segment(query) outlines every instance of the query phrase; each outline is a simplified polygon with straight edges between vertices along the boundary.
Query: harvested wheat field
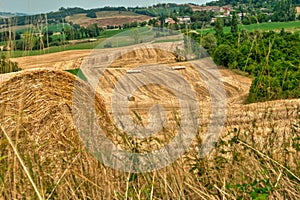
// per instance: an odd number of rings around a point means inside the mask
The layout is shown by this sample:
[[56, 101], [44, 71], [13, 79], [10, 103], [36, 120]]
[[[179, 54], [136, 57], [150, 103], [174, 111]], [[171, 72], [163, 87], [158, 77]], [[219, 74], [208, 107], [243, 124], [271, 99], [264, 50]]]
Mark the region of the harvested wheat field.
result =
[[[101, 50], [102, 56], [98, 61], [92, 58], [81, 59], [88, 52], [82, 52], [82, 57], [76, 55], [75, 60], [79, 59], [84, 72], [86, 64], [107, 63], [106, 70], [100, 65], [92, 69], [94, 73], [100, 75], [95, 85], [89, 85], [70, 74], [56, 69], [32, 69], [19, 72], [0, 79], [0, 118], [1, 122], [0, 141], [1, 148], [0, 161], [1, 166], [0, 177], [0, 195], [2, 199], [177, 199], [249, 199], [255, 197], [269, 199], [300, 199], [300, 158], [299, 149], [300, 117], [300, 99], [282, 100], [245, 105], [243, 103], [247, 95], [252, 80], [219, 67], [227, 98], [226, 108], [227, 114], [220, 138], [216, 143], [212, 152], [204, 158], [199, 156], [199, 150], [209, 127], [211, 110], [211, 96], [204, 80], [211, 79], [215, 75], [208, 67], [211, 59], [206, 58], [201, 61], [199, 73], [191, 62], [177, 62], [174, 54], [152, 46], [123, 51], [112, 59]], [[165, 127], [154, 136], [147, 138], [132, 138], [121, 131], [116, 124], [113, 113], [114, 105], [121, 102], [115, 102], [111, 96], [120, 79], [130, 71], [142, 64], [150, 68], [159, 63], [162, 69], [170, 69], [179, 65], [185, 68], [173, 71], [184, 77], [195, 92], [200, 112], [197, 136], [190, 148], [182, 157], [169, 166], [152, 172], [134, 174], [120, 171], [107, 167], [88, 152], [75, 127], [74, 114], [81, 111], [76, 106], [88, 99], [94, 99], [94, 107], [97, 113], [96, 120], [109, 139], [120, 148], [140, 153], [161, 148], [174, 137], [180, 127], [180, 116], [182, 112], [178, 98], [169, 88], [156, 84], [151, 84], [140, 87], [128, 97], [130, 114], [134, 122], [141, 125], [147, 125], [149, 108], [158, 103], [164, 106], [167, 119]], [[136, 79], [140, 74], [133, 74], [130, 84], [138, 84]], [[93, 95], [91, 87], [96, 85], [97, 95]], [[53, 67], [55, 59], [48, 55]], [[127, 85], [119, 85], [127, 92]], [[74, 86], [78, 89], [74, 99]], [[80, 119], [86, 121], [89, 117]], [[65, 53], [64, 60], [68, 58]], [[45, 64], [38, 67], [49, 66]], [[41, 59], [46, 63], [47, 59]], [[124, 97], [130, 94], [124, 93]]]
[[15, 58], [11, 59], [13, 62], [17, 62], [22, 69], [46, 68], [62, 70], [79, 68], [84, 57], [89, 55], [90, 51], [91, 50], [75, 50], [71, 51], [67, 51], [56, 53], [40, 55], [41, 56], [31, 56]]
[[150, 17], [145, 15], [141, 15], [130, 12], [117, 12], [111, 11], [107, 12], [103, 11], [97, 13], [98, 17], [96, 18], [90, 18], [85, 15], [87, 14], [77, 14], [70, 16], [66, 17], [66, 20], [86, 27], [91, 24], [98, 24], [99, 27], [106, 27], [107, 25], [114, 26], [121, 26], [126, 23], [147, 21], [152, 18]]

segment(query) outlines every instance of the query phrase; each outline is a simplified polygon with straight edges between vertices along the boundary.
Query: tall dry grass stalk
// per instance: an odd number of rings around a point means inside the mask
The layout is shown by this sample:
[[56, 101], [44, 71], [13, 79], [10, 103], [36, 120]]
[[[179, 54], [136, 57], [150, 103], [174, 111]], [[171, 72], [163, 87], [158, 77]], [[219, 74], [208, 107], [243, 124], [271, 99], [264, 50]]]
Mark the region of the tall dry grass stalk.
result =
[[[6, 138], [9, 143], [9, 144], [13, 150], [14, 153], [20, 163], [22, 167], [25, 172], [25, 173], [33, 187], [33, 188], [35, 191], [37, 195], [40, 200], [43, 199], [37, 188], [37, 187], [32, 178], [30, 174], [21, 157], [17, 149], [8, 135], [4, 129], [0, 126], [2, 132]], [[16, 191], [14, 186], [14, 190], [12, 191]], [[14, 166], [14, 170], [16, 167], [17, 166]], [[14, 183], [16, 182], [15, 180]], [[15, 164], [15, 161], [14, 162]]]

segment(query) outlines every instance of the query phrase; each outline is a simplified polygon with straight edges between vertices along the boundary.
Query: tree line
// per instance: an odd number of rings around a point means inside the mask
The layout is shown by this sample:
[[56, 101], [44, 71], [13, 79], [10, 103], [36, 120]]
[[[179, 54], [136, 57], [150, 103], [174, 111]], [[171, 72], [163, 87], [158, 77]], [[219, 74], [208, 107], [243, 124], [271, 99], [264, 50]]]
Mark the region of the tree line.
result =
[[99, 27], [96, 23], [88, 25], [87, 27], [81, 26], [77, 24], [69, 23], [71, 24], [66, 24], [64, 28], [59, 33], [54, 35], [54, 32], [51, 30], [46, 30], [37, 32], [28, 30], [23, 33], [17, 32], [11, 32], [7, 31], [3, 32], [0, 32], [0, 42], [5, 43], [5, 46], [3, 50], [41, 50], [48, 47], [53, 46], [59, 46], [67, 44], [71, 40], [86, 39], [91, 38], [95, 38], [105, 34], [105, 31], [109, 29], [128, 29], [138, 27], [143, 27], [147, 25], [154, 25], [151, 20], [149, 23], [145, 21], [143, 22], [137, 22], [135, 21], [133, 22], [126, 23], [121, 26], [112, 26], [108, 25], [107, 27]]

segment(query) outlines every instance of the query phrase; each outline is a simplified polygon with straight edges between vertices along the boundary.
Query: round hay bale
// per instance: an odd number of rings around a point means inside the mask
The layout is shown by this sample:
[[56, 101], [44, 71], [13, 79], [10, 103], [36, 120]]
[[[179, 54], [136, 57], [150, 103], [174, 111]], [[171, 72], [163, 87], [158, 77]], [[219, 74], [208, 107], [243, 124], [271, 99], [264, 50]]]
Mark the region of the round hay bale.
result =
[[[101, 181], [102, 179], [99, 175], [103, 168], [94, 157], [87, 152], [75, 129], [72, 111], [72, 102], [77, 101], [81, 101], [87, 98], [95, 98], [95, 107], [98, 114], [99, 123], [105, 130], [110, 131], [113, 127], [111, 122], [107, 115], [105, 105], [98, 95], [94, 96], [93, 92], [87, 84], [69, 73], [61, 71], [47, 70], [42, 70], [32, 70], [24, 71], [15, 74], [7, 80], [0, 83], [0, 145], [1, 149], [0, 156], [1, 165], [0, 176], [5, 178], [0, 178], [0, 193], [3, 199], [22, 199], [24, 196], [29, 197], [37, 197], [37, 193], [32, 186], [32, 184], [16, 156], [16, 153], [10, 144], [9, 139], [12, 141], [29, 172], [38, 189], [40, 194], [46, 199], [50, 196], [65, 199], [73, 195], [77, 198], [85, 198], [85, 194], [101, 195], [98, 187], [93, 180]], [[76, 95], [77, 99], [72, 99], [74, 86], [75, 82], [81, 96]], [[79, 183], [87, 182], [76, 191], [73, 190], [79, 187]], [[85, 180], [91, 180], [89, 183]]]
[[135, 101], [135, 97], [131, 95], [130, 95], [126, 98], [128, 98], [128, 101]]

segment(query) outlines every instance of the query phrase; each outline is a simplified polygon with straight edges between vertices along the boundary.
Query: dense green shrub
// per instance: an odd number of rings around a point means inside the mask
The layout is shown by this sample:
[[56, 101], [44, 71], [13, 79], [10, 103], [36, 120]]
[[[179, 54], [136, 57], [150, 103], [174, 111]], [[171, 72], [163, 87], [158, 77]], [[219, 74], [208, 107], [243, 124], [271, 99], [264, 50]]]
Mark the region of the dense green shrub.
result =
[[[300, 34], [296, 32], [294, 33], [286, 32], [284, 29], [279, 32], [268, 31], [268, 32], [255, 31], [251, 32], [245, 31], [238, 32], [235, 37], [232, 33], [220, 34], [216, 34], [217, 42], [218, 46], [211, 48], [205, 47], [210, 53], [217, 65], [239, 70], [246, 72], [253, 77], [253, 81], [247, 101], [249, 103], [261, 101], [273, 100], [287, 98], [300, 98]], [[199, 36], [193, 39], [199, 41]]]
[[15, 62], [13, 62], [9, 60], [3, 55], [1, 55], [0, 64], [0, 74], [8, 73], [13, 72], [20, 71], [21, 69], [19, 68], [17, 63]]
[[221, 65], [226, 67], [230, 67], [229, 66], [236, 61], [236, 53], [234, 49], [229, 45], [225, 44], [223, 44], [219, 46], [215, 49], [213, 56], [214, 60], [217, 65]]

